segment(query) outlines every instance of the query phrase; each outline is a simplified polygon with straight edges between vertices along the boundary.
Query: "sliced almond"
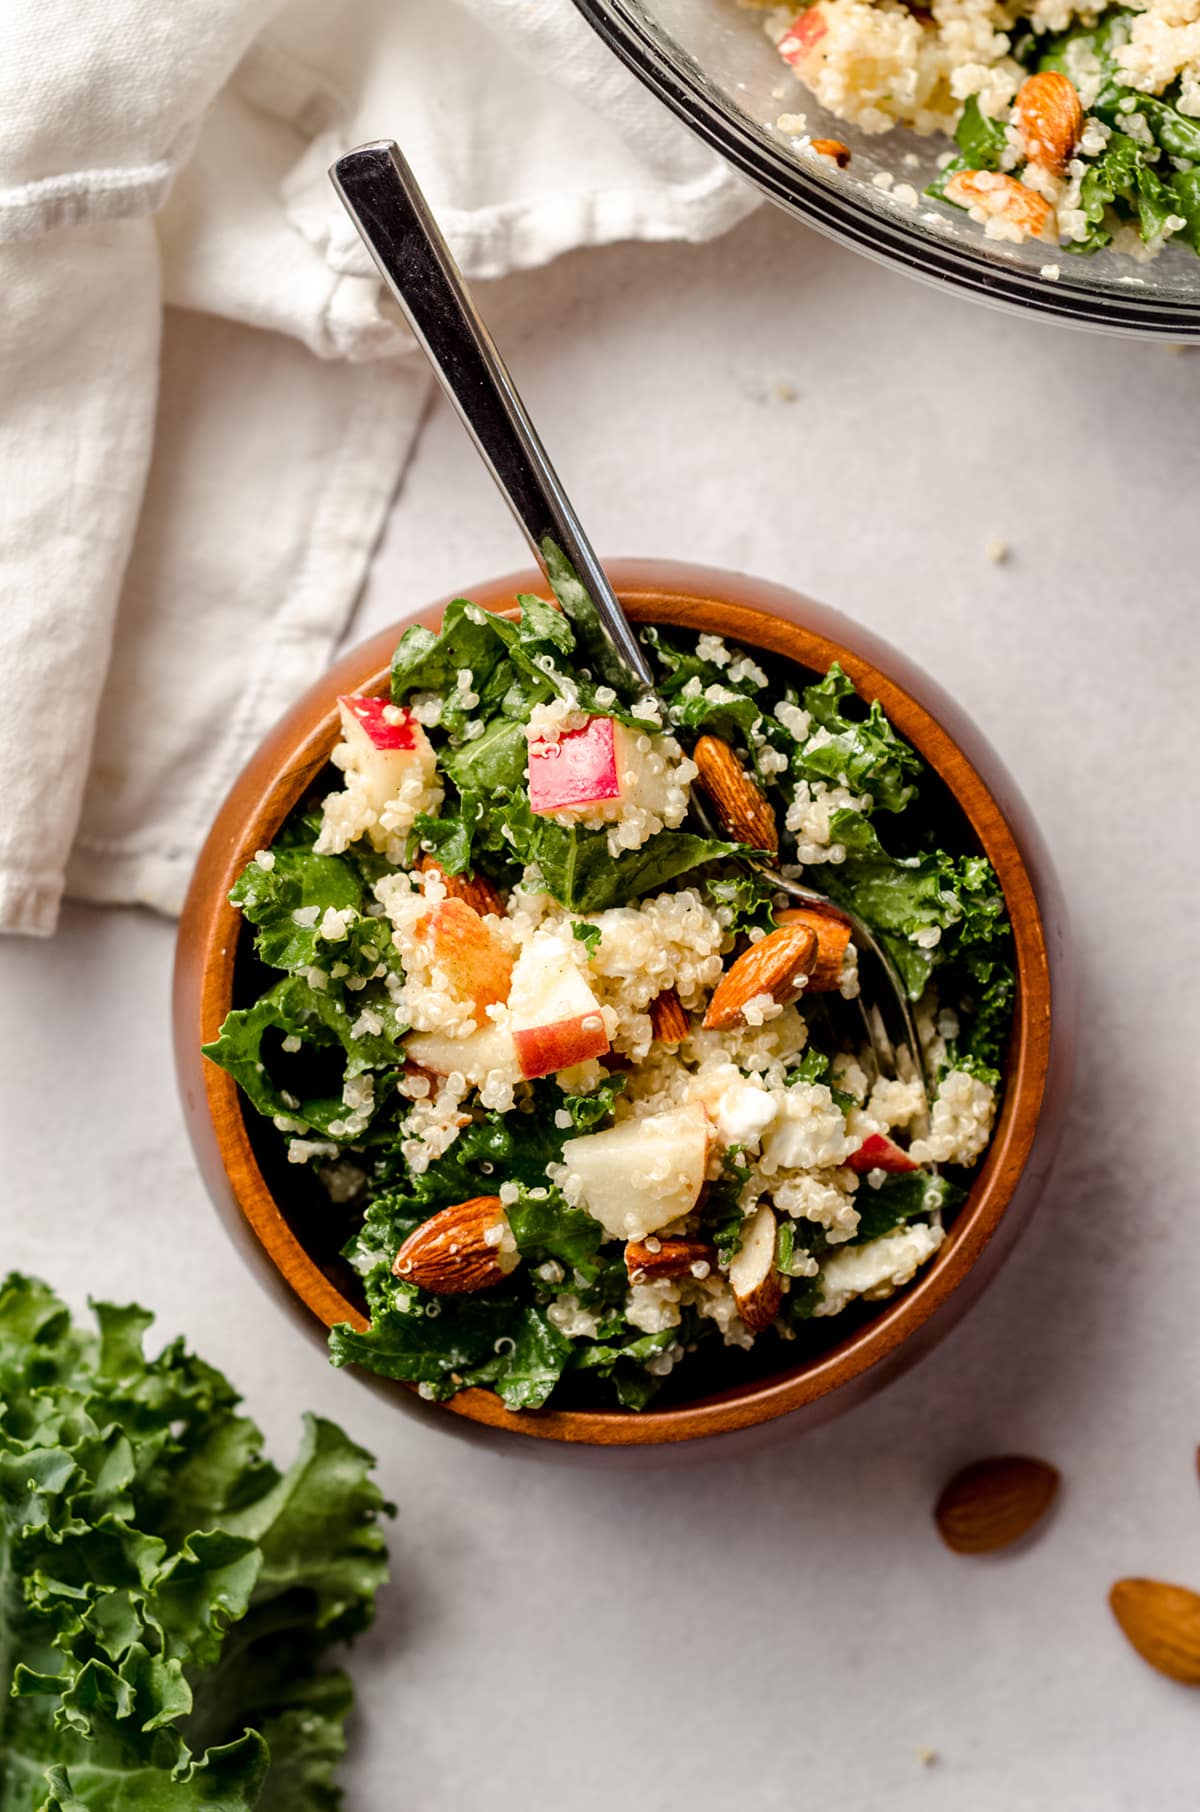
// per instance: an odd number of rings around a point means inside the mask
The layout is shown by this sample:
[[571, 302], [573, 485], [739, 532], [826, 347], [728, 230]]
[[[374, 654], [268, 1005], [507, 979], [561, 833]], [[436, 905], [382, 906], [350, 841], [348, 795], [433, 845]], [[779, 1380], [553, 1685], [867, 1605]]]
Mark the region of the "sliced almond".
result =
[[851, 160], [850, 148], [840, 141], [822, 138], [812, 138], [811, 143], [812, 151], [835, 162], [839, 168], [846, 168]]
[[1006, 1455], [984, 1459], [964, 1468], [949, 1481], [939, 1499], [933, 1514], [943, 1540], [953, 1551], [964, 1554], [985, 1553], [1003, 1548], [1025, 1536], [1048, 1510], [1059, 1485], [1059, 1474], [1053, 1466], [1033, 1457]]
[[1145, 1578], [1126, 1578], [1115, 1583], [1108, 1599], [1119, 1626], [1137, 1652], [1151, 1666], [1176, 1682], [1200, 1687], [1200, 1595], [1183, 1587]]
[[711, 800], [721, 826], [729, 836], [767, 854], [772, 861], [778, 856], [779, 838], [774, 810], [754, 780], [748, 775], [736, 753], [723, 740], [711, 735], [700, 736], [692, 754], [699, 771], [699, 781]]
[[840, 986], [846, 950], [851, 940], [851, 928], [848, 922], [833, 912], [803, 907], [779, 910], [774, 916], [778, 926], [802, 926], [811, 929], [817, 939], [817, 952], [808, 984], [808, 992], [835, 992]]
[[488, 914], [505, 915], [505, 905], [502, 895], [490, 880], [481, 875], [449, 874], [431, 854], [421, 854], [417, 867], [422, 873], [438, 875], [449, 897], [460, 900], [482, 916]]
[[695, 1274], [695, 1267], [705, 1265], [711, 1270], [716, 1269], [717, 1257], [714, 1246], [700, 1240], [683, 1238], [652, 1239], [648, 1241], [629, 1242], [625, 1248], [625, 1265], [631, 1282], [649, 1282]]
[[803, 991], [818, 956], [818, 937], [810, 926], [797, 924], [781, 927], [749, 947], [728, 969], [711, 997], [703, 1022], [704, 1029], [724, 1030], [743, 1021], [744, 1010], [749, 1002], [767, 996], [779, 1006], [791, 1004]]
[[968, 210], [983, 224], [990, 218], [1002, 218], [1017, 228], [1023, 237], [1048, 239], [1053, 221], [1053, 210], [1045, 198], [1008, 175], [999, 172], [966, 170], [957, 172], [947, 181], [944, 192], [948, 200]]
[[481, 1196], [443, 1209], [420, 1226], [404, 1241], [391, 1267], [396, 1276], [434, 1294], [470, 1294], [496, 1285], [514, 1267], [516, 1257], [507, 1218], [499, 1196]]
[[770, 1326], [778, 1313], [783, 1293], [783, 1283], [775, 1264], [777, 1222], [772, 1208], [764, 1202], [743, 1225], [742, 1243], [729, 1268], [729, 1278], [738, 1314], [745, 1326], [753, 1332], [759, 1332]]
[[1015, 104], [1015, 122], [1029, 162], [1059, 175], [1063, 174], [1084, 130], [1084, 112], [1078, 92], [1067, 76], [1054, 70], [1029, 75], [1018, 92]]
[[675, 1047], [689, 1035], [690, 1022], [675, 990], [671, 988], [663, 991], [650, 1002], [649, 1011], [654, 1041]]

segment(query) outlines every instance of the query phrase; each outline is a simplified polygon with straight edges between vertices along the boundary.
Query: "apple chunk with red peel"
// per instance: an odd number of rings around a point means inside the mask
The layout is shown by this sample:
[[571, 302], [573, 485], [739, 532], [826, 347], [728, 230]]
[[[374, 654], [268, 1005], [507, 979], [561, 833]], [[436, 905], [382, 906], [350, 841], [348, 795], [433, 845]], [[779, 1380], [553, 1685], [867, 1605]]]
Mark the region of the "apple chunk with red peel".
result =
[[828, 24], [819, 6], [811, 5], [800, 13], [777, 43], [777, 50], [781, 57], [795, 68], [800, 67], [807, 59], [828, 30]]
[[603, 1131], [566, 1141], [562, 1154], [580, 1206], [596, 1219], [612, 1239], [640, 1241], [691, 1212], [704, 1186], [710, 1139], [709, 1121], [702, 1107], [691, 1105], [638, 1119], [629, 1119]]
[[422, 727], [408, 710], [390, 705], [385, 698], [347, 695], [338, 697], [346, 755], [344, 762], [345, 771], [358, 775], [365, 799], [377, 816], [396, 795], [410, 775], [418, 773], [428, 787], [436, 777], [436, 757]]
[[887, 1135], [873, 1134], [866, 1138], [859, 1149], [844, 1160], [846, 1167], [860, 1174], [878, 1169], [893, 1174], [906, 1174], [918, 1170], [921, 1166]]
[[509, 1003], [509, 1022], [521, 1075], [527, 1080], [549, 1075], [606, 1054], [611, 1044], [599, 1003], [569, 951], [551, 934], [540, 930], [524, 945], [513, 972]]
[[663, 785], [663, 762], [652, 747], [643, 750], [638, 747], [639, 737], [611, 718], [594, 715], [583, 727], [565, 732], [555, 740], [531, 737], [528, 747], [528, 787], [531, 809], [537, 814], [583, 818], [599, 816], [611, 821], [631, 802], [651, 803]]
[[747, 1328], [756, 1333], [770, 1326], [778, 1313], [783, 1293], [782, 1281], [775, 1264], [777, 1225], [776, 1217], [771, 1207], [764, 1203], [743, 1223], [741, 1244], [729, 1267], [729, 1279], [739, 1317]]
[[621, 751], [617, 733], [620, 728], [613, 719], [597, 716], [578, 729], [567, 731], [554, 740], [530, 739], [528, 750], [528, 786], [531, 809], [536, 813], [544, 814], [585, 810], [620, 798]]

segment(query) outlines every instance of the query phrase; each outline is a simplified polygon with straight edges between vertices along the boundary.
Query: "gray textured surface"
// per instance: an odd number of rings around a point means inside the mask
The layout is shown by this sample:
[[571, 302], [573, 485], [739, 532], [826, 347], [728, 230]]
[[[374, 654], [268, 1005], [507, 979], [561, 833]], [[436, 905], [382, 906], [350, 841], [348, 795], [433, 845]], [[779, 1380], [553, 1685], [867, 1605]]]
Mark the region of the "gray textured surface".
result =
[[[931, 1359], [869, 1407], [824, 1430], [730, 1465], [569, 1467], [454, 1439], [438, 1416], [408, 1417], [341, 1375], [276, 1312], [226, 1240], [195, 1176], [173, 1096], [167, 1024], [171, 928], [146, 916], [70, 909], [55, 943], [0, 945], [0, 1142], [7, 1174], [2, 1260], [43, 1272], [70, 1297], [135, 1294], [236, 1377], [282, 1453], [305, 1405], [336, 1415], [380, 1455], [384, 1487], [398, 1502], [394, 1582], [357, 1664], [364, 1708], [348, 1778], [351, 1812], [503, 1812], [537, 1803], [591, 1812], [634, 1801], [647, 1812], [716, 1812], [736, 1798], [761, 1808], [981, 1812], [1170, 1812], [1194, 1805], [1197, 1699], [1145, 1670], [1113, 1628], [1104, 1597], [1115, 1576], [1145, 1571], [1200, 1586], [1198, 1333], [1194, 1115], [1195, 683], [1195, 403], [1200, 357], [1029, 326], [928, 293], [765, 213], [713, 248], [623, 248], [505, 284], [489, 298], [500, 338], [601, 549], [735, 565], [810, 590], [904, 645], [964, 702], [1010, 763], [1059, 859], [1084, 975], [1083, 1061], [1066, 1156], [1033, 1231], [979, 1307]], [[519, 563], [520, 544], [442, 408], [430, 419], [364, 606], [361, 628], [378, 627], [421, 600]], [[1055, 1459], [1067, 1481], [1055, 1519], [1027, 1553], [975, 1564], [949, 1556], [933, 1537], [928, 1510], [947, 1471], [977, 1454], [1016, 1447]], [[1006, 564], [985, 559], [992, 536], [1010, 543]]]

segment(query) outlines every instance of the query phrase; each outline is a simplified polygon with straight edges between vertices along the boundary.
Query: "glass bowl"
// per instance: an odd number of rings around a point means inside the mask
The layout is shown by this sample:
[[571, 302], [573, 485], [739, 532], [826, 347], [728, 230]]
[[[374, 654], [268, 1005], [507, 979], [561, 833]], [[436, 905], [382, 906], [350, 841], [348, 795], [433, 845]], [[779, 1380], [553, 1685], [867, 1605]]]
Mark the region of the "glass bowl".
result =
[[[730, 0], [574, 0], [580, 12], [634, 73], [705, 141], [776, 202], [827, 235], [926, 281], [943, 284], [995, 305], [1036, 313], [1101, 331], [1180, 341], [1200, 339], [1200, 259], [1188, 247], [1169, 247], [1148, 265], [1104, 251], [1085, 258], [1039, 243], [1015, 244], [989, 240], [967, 214], [922, 195], [949, 140], [923, 137], [903, 128], [872, 138], [825, 113], [790, 73], [763, 32], [761, 15]], [[821, 158], [801, 155], [775, 123], [781, 113], [804, 112], [811, 134], [842, 140], [853, 154], [845, 172]], [[918, 208], [905, 207], [872, 183], [884, 171], [919, 192]], [[1045, 276], [1042, 267], [1057, 267], [1058, 277]]]

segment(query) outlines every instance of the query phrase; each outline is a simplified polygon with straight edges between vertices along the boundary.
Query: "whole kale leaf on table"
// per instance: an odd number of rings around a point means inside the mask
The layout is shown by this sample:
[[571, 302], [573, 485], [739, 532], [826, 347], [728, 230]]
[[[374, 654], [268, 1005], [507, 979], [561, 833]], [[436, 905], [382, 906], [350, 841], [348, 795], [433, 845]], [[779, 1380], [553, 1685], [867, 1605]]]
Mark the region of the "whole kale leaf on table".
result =
[[299, 1455], [283, 1475], [262, 1454], [262, 1436], [226, 1379], [176, 1341], [148, 1360], [141, 1343], [152, 1316], [136, 1306], [93, 1305], [99, 1332], [75, 1327], [68, 1310], [43, 1283], [14, 1273], [0, 1285], [0, 1812], [324, 1812], [342, 1803], [332, 1773], [345, 1748], [343, 1726], [353, 1698], [347, 1675], [324, 1664], [325, 1650], [365, 1629], [388, 1564], [379, 1515], [387, 1508], [369, 1475], [372, 1459], [331, 1422], [307, 1417]]

